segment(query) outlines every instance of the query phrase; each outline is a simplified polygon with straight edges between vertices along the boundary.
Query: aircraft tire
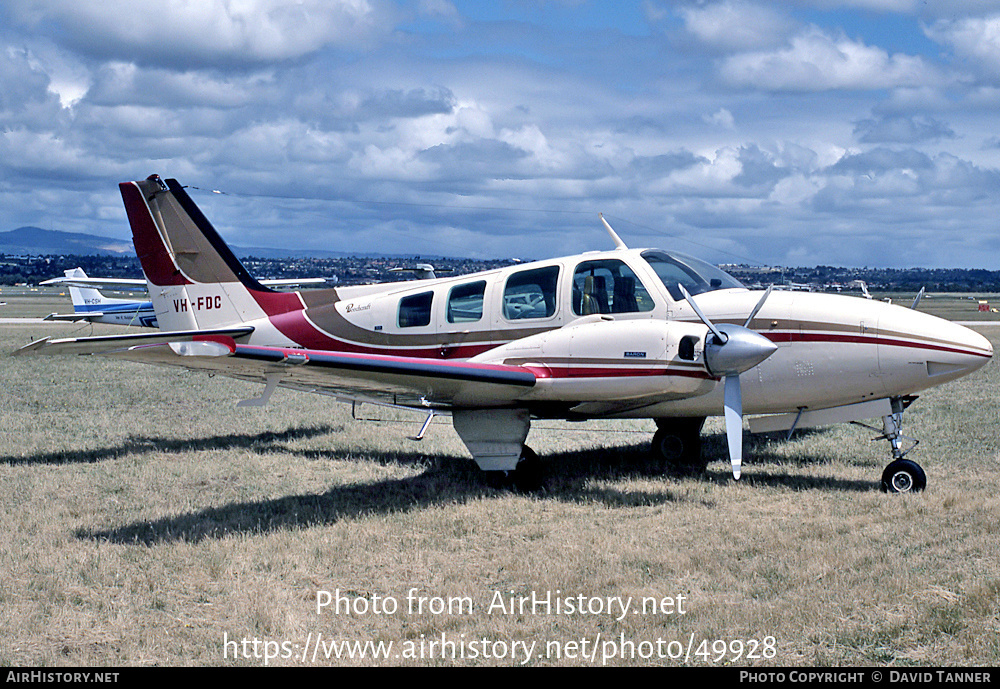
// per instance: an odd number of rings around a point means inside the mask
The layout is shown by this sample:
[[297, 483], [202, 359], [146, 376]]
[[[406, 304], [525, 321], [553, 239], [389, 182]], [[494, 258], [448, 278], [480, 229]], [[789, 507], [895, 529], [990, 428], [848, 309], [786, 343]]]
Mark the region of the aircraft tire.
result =
[[514, 490], [527, 493], [536, 492], [542, 488], [544, 475], [541, 462], [536, 453], [528, 445], [523, 445], [522, 452], [515, 469], [508, 471], [487, 471], [489, 485], [497, 489]]
[[654, 434], [651, 445], [651, 452], [655, 460], [663, 462], [672, 470], [686, 472], [703, 471], [708, 464], [702, 459], [700, 434], [697, 430], [689, 429], [680, 429], [676, 427], [662, 427]]
[[542, 487], [543, 481], [542, 464], [536, 453], [528, 446], [524, 445], [516, 468], [513, 472], [513, 484], [516, 489], [523, 492], [536, 492]]
[[905, 493], [920, 492], [926, 488], [926, 476], [919, 464], [910, 460], [899, 459], [890, 463], [883, 473], [881, 481], [881, 488], [883, 492], [892, 493]]

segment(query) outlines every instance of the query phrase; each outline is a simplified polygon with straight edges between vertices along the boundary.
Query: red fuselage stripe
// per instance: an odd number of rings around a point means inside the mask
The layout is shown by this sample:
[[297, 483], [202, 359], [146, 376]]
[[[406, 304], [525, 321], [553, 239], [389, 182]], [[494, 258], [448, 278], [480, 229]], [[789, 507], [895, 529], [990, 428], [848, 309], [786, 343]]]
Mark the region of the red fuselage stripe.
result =
[[877, 336], [846, 335], [823, 333], [778, 332], [776, 333], [761, 333], [773, 342], [834, 342], [875, 345], [892, 346], [940, 351], [965, 355], [977, 356], [989, 359], [991, 355], [984, 352], [923, 342], [917, 342]]

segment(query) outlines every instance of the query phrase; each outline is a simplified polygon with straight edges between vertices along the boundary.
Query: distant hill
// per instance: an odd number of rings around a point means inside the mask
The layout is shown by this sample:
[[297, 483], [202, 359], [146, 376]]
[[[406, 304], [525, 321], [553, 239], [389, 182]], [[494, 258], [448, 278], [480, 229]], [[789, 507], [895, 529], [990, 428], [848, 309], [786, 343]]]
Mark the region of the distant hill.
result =
[[75, 233], [44, 229], [30, 226], [25, 226], [6, 232], [0, 232], [0, 253], [17, 255], [26, 254], [39, 254], [44, 255], [61, 254], [122, 256], [135, 252], [130, 241], [81, 233]]
[[[134, 256], [134, 249], [131, 241], [80, 233], [73, 233], [26, 226], [7, 232], [0, 232], [0, 254], [17, 255], [89, 255], [112, 256]], [[261, 247], [247, 247], [231, 246], [233, 251], [239, 258], [252, 257], [273, 259], [288, 258], [342, 258], [354, 256], [373, 257], [382, 255], [374, 253], [355, 254], [335, 251], [280, 249]], [[424, 256], [429, 259], [440, 258], [435, 256]], [[410, 255], [391, 255], [393, 257]]]

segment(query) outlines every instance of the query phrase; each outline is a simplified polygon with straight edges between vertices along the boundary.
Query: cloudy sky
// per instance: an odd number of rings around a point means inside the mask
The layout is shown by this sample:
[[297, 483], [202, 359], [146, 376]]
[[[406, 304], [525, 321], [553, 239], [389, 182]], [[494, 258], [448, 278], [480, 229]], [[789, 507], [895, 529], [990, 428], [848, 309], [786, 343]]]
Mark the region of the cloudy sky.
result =
[[466, 256], [541, 258], [612, 246], [597, 217], [602, 211], [629, 246], [663, 246], [719, 262], [794, 265], [1000, 267], [1000, 0], [634, 0], [161, 0], [145, 5], [123, 0], [4, 0], [0, 19], [0, 231], [27, 225], [125, 238], [130, 236], [116, 183], [157, 173], [185, 184], [228, 241], [240, 245]]

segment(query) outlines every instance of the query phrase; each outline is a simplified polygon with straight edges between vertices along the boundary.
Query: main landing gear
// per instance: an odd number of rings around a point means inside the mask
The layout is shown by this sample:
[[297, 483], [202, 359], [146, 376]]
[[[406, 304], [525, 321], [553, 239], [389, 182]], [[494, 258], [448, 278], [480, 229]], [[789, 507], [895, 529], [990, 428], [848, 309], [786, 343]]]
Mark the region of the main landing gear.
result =
[[665, 463], [671, 470], [681, 473], [701, 473], [708, 464], [702, 457], [701, 446], [701, 433], [706, 417], [693, 417], [691, 418], [661, 418], [656, 420], [658, 430], [654, 434], [651, 446], [651, 454], [655, 460]]
[[494, 488], [511, 489], [527, 493], [536, 492], [542, 488], [544, 480], [544, 474], [542, 464], [536, 453], [526, 445], [522, 445], [521, 454], [514, 469], [510, 470], [496, 470], [484, 472], [489, 478], [489, 482]]

